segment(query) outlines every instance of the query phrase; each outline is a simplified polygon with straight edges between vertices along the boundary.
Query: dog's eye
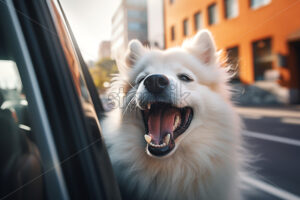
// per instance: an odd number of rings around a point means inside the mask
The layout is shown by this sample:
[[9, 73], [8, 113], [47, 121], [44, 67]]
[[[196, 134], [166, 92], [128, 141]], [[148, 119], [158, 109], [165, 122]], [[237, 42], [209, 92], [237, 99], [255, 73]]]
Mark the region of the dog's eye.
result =
[[186, 74], [179, 74], [177, 75], [179, 79], [186, 82], [190, 82], [194, 80]]

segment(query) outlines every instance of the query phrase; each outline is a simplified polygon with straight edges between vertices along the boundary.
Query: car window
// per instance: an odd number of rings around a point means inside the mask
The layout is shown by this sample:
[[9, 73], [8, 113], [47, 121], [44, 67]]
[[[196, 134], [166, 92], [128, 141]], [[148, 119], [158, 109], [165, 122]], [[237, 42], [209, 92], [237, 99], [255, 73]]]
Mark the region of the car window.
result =
[[[0, 106], [1, 110], [9, 110], [12, 114], [13, 117], [17, 123], [21, 125], [25, 125], [29, 126], [30, 125], [28, 120], [26, 114], [22, 113], [25, 111], [21, 108], [26, 108], [28, 104], [25, 95], [22, 90], [22, 85], [17, 67], [15, 62], [11, 60], [0, 60]], [[23, 127], [25, 126], [20, 126]]]
[[114, 180], [113, 174], [107, 153], [100, 135], [100, 127], [81, 66], [68, 31], [60, 11], [52, 1], [34, 1], [30, 2], [16, 1], [12, 2], [8, 1], [0, 5], [0, 103], [0, 199], [8, 197], [12, 199], [48, 199], [68, 199], [68, 196], [80, 198], [85, 197], [93, 199], [108, 199], [119, 196], [117, 185]]
[[[58, 163], [57, 155], [55, 149], [49, 144], [53, 145], [52, 133], [41, 96], [35, 72], [32, 67], [32, 61], [24, 39], [22, 30], [19, 23], [14, 6], [11, 1], [0, 3], [0, 159], [0, 199], [49, 199], [46, 197], [62, 197], [61, 191], [65, 191], [63, 180], [63, 176], [60, 172], [60, 166], [53, 167], [54, 163]], [[23, 20], [26, 15], [22, 12]]]
[[[0, 166], [0, 174], [1, 178], [0, 187], [0, 199], [7, 197], [11, 199], [19, 198], [26, 199], [43, 199], [43, 177], [41, 176], [43, 171], [39, 150], [36, 144], [33, 136], [30, 116], [28, 113], [28, 103], [24, 91], [18, 68], [14, 60], [10, 60], [3, 55], [1, 55], [0, 66], [0, 149], [1, 147], [0, 154], [1, 159]], [[8, 50], [2, 45], [0, 48], [6, 52]], [[35, 180], [34, 183], [30, 181]]]
[[[75, 41], [72, 40], [71, 33], [67, 27], [67, 22], [57, 1], [51, 1], [50, 7], [52, 12], [52, 16], [56, 26], [57, 35], [62, 46], [62, 50], [65, 55], [75, 88], [78, 95], [84, 116], [85, 117], [83, 121], [87, 129], [83, 132], [80, 133], [85, 136], [81, 138], [88, 142], [80, 150], [84, 149], [84, 152], [89, 151], [92, 159], [90, 164], [94, 166], [95, 172], [88, 171], [89, 174], [85, 177], [92, 176], [89, 180], [90, 183], [97, 178], [100, 184], [96, 188], [94, 184], [95, 193], [103, 192], [103, 199], [119, 199], [120, 197], [119, 190], [112, 169], [101, 135], [99, 120], [95, 111], [95, 108], [91, 98], [90, 88], [87, 87], [87, 80], [85, 75], [84, 77], [84, 65], [80, 62], [79, 51], [77, 55], [75, 44], [76, 45]], [[88, 189], [92, 189], [90, 185]], [[102, 190], [98, 187], [102, 187]]]
[[82, 105], [85, 114], [89, 121], [94, 121], [94, 124], [88, 123], [92, 126], [92, 129], [99, 125], [96, 113], [93, 106], [89, 91], [84, 78], [81, 66], [74, 47], [64, 21], [61, 13], [58, 6], [55, 1], [51, 1], [51, 6], [53, 9], [53, 16], [56, 23], [57, 30], [58, 32], [58, 36], [62, 45], [64, 53], [65, 53], [69, 68], [71, 72], [74, 84]]

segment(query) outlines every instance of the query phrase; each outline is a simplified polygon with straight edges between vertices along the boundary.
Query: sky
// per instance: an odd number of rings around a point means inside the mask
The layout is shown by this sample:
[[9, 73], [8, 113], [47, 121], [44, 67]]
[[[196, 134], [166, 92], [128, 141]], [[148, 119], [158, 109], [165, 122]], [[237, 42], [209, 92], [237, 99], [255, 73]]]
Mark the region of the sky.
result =
[[111, 36], [111, 20], [112, 16], [116, 10], [121, 1], [122, 0], [60, 0], [62, 6], [70, 24], [83, 56], [86, 61], [96, 61], [98, 56], [98, 50], [100, 42], [104, 40], [110, 40]]

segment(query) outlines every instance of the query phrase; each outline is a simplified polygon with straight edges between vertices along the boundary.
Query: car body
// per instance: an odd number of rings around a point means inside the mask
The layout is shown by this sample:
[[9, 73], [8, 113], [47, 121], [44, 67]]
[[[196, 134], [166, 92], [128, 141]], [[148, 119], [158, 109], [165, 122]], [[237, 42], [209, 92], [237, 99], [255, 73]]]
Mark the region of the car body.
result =
[[[6, 84], [11, 82], [10, 78], [0, 82], [0, 87], [3, 92], [0, 113], [0, 144], [1, 148], [0, 177], [0, 199], [120, 199], [120, 193], [102, 137], [99, 121], [103, 116], [104, 111], [97, 92], [59, 2], [55, 0], [26, 1], [18, 0], [6, 0], [0, 2], [0, 61], [0, 73], [7, 74], [7, 62], [15, 71], [9, 77], [19, 79], [20, 86], [10, 88]], [[15, 92], [14, 97], [8, 98], [7, 94], [10, 90]]]

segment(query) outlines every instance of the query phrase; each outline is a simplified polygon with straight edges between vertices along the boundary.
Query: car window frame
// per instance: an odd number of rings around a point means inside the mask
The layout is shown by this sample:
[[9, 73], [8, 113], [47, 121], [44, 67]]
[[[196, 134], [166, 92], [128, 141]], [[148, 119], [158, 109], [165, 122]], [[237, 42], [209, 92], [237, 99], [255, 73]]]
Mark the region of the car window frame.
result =
[[103, 119], [105, 116], [105, 110], [103, 106], [103, 104], [100, 98], [99, 97], [100, 94], [98, 92], [94, 84], [93, 80], [86, 64], [81, 53], [80, 49], [76, 40], [73, 32], [67, 18], [60, 2], [61, 1], [58, 1], [58, 5], [61, 10], [62, 14], [62, 15], [64, 19], [68, 30], [72, 41], [76, 52], [80, 63], [82, 67], [82, 69], [83, 75], [86, 81], [87, 86], [91, 96], [94, 106], [95, 109], [98, 116], [99, 120]]
[[34, 133], [40, 133], [34, 135], [36, 140], [35, 142], [39, 148], [43, 165], [43, 170], [44, 172], [43, 177], [46, 184], [46, 189], [49, 199], [52, 198], [69, 199], [64, 179], [61, 168], [57, 163], [59, 163], [57, 153], [52, 135], [52, 132], [41, 95], [41, 93], [29, 54], [28, 55], [28, 50], [17, 15], [17, 11], [16, 11], [12, 1], [5, 0], [2, 14], [5, 15], [7, 20], [6, 25], [8, 26], [6, 30], [9, 37], [14, 38], [12, 45], [15, 57], [20, 77], [22, 81], [23, 88], [27, 96], [29, 114], [36, 120], [32, 120], [32, 128]]
[[[53, 142], [55, 144], [53, 148], [57, 151], [59, 160], [55, 162], [54, 169], [61, 168], [62, 169], [58, 176], [65, 179], [66, 192], [60, 192], [62, 199], [68, 199], [68, 194], [72, 198], [88, 197], [94, 199], [120, 199], [120, 194], [117, 183], [114, 176], [109, 158], [103, 141], [101, 136], [98, 145], [98, 151], [93, 153], [91, 149], [84, 147], [89, 147], [88, 138], [84, 135], [89, 132], [87, 122], [84, 118], [83, 109], [72, 80], [71, 74], [68, 68], [65, 56], [60, 43], [56, 37], [50, 34], [55, 33], [55, 28], [49, 5], [49, 1], [44, 0], [24, 2], [20, 0], [5, 1], [10, 3], [10, 4], [16, 15], [15, 20], [19, 22], [19, 28], [24, 38], [24, 42], [27, 47], [29, 53], [28, 57], [31, 61], [32, 69], [29, 74], [33, 74], [36, 79], [35, 85], [39, 86], [40, 94], [40, 98], [45, 107], [45, 111], [44, 115], [48, 117], [49, 126], [52, 130]], [[61, 158], [64, 153], [73, 146], [73, 150], [83, 150], [81, 151], [76, 151], [73, 157], [66, 161]], [[66, 146], [65, 143], [68, 139], [64, 131], [69, 131], [70, 135], [75, 142]], [[48, 70], [49, 64], [45, 63], [45, 56], [49, 56], [47, 62], [53, 62], [53, 66]], [[53, 199], [57, 193], [53, 192], [50, 187], [48, 193]], [[65, 107], [57, 107], [59, 102], [65, 102]], [[77, 175], [72, 177], [75, 180], [69, 181], [72, 174]], [[62, 189], [58, 184], [54, 184], [58, 189]], [[100, 128], [98, 133], [102, 134]], [[37, 31], [35, 26], [39, 26]], [[57, 88], [52, 88], [56, 84]], [[45, 28], [49, 30], [42, 30]], [[66, 173], [69, 173], [68, 177]]]

